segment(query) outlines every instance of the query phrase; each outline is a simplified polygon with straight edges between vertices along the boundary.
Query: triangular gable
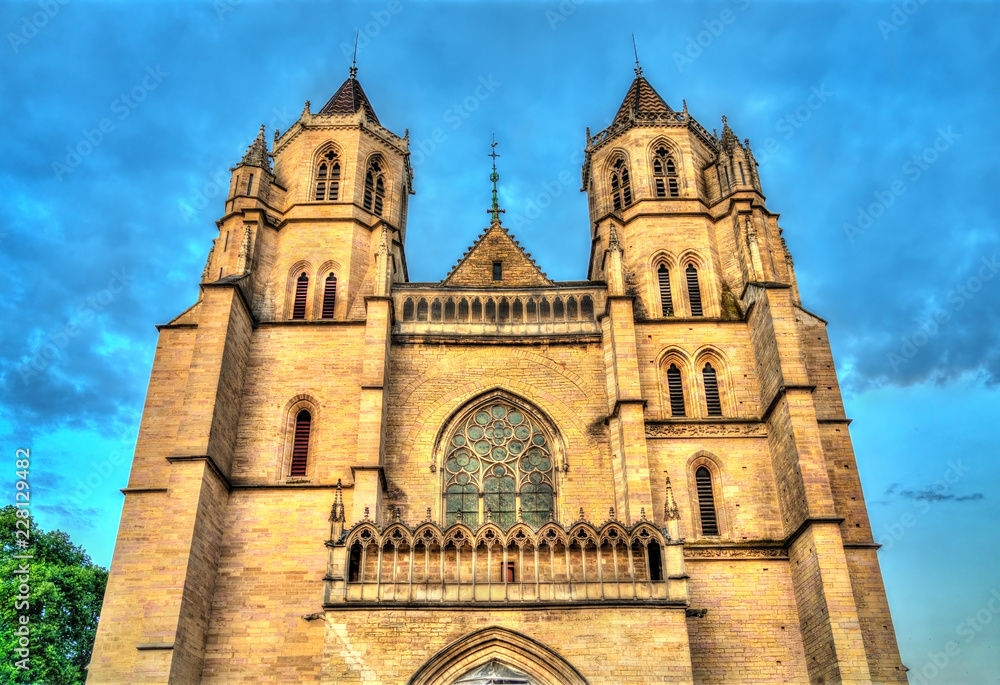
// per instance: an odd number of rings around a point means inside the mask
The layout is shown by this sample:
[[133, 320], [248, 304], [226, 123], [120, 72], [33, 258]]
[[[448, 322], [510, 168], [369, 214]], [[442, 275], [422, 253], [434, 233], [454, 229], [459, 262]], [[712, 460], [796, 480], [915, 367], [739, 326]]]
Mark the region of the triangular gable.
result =
[[[476, 241], [442, 282], [446, 286], [487, 287], [517, 287], [548, 286], [553, 284], [538, 267], [530, 257], [499, 222], [495, 222]], [[500, 281], [493, 280], [493, 267], [496, 262], [501, 262], [502, 277]]]

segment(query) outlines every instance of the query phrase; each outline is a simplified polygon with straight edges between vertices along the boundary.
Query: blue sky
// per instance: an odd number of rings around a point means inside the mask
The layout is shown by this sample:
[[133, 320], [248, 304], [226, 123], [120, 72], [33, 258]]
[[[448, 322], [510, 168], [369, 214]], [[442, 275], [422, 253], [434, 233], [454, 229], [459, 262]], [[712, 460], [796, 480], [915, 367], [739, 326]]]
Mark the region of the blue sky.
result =
[[596, 132], [609, 124], [634, 75], [630, 33], [635, 32], [645, 75], [672, 107], [686, 99], [691, 112], [706, 128], [721, 128], [721, 115], [756, 151], [768, 207], [780, 214], [806, 307], [828, 320], [861, 473], [903, 657], [917, 682], [1000, 682], [1000, 622], [989, 601], [1000, 589], [1000, 538], [991, 524], [1000, 516], [995, 423], [1000, 405], [1000, 236], [991, 200], [999, 183], [996, 76], [1000, 57], [1000, 8], [993, 3], [901, 2], [649, 2], [436, 3], [399, 0], [366, 4], [240, 1], [117, 3], [46, 0], [0, 6], [0, 119], [5, 163], [0, 168], [0, 318], [0, 438], [11, 463], [17, 446], [32, 447], [34, 511], [43, 528], [63, 528], [101, 564], [109, 564], [156, 339], [155, 326], [190, 306], [222, 206], [218, 188], [264, 122], [270, 134], [293, 123], [308, 98], [316, 110], [346, 78], [354, 32], [360, 29], [359, 76], [383, 124], [399, 133], [410, 128], [417, 195], [411, 199], [406, 249], [411, 280], [440, 280], [485, 225], [489, 197], [487, 148], [492, 134], [500, 141], [501, 200], [508, 225], [552, 279], [583, 279], [589, 250], [586, 202], [578, 184], [585, 126]]

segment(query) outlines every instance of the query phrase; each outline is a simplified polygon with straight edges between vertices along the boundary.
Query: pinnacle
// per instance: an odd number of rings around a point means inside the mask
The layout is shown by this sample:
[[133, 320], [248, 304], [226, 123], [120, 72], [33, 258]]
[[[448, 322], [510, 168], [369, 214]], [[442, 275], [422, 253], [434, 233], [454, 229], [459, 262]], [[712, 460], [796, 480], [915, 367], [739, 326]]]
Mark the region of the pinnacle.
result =
[[265, 128], [262, 124], [257, 138], [251, 144], [238, 166], [254, 166], [262, 168], [270, 172], [272, 169], [265, 136]]

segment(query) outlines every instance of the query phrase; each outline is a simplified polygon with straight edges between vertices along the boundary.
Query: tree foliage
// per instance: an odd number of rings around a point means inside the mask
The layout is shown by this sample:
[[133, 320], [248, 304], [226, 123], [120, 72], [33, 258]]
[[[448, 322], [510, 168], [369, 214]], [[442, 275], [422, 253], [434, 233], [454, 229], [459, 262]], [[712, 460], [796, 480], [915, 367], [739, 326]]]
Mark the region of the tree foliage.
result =
[[[25, 550], [19, 547], [17, 534], [17, 510], [13, 505], [0, 508], [0, 543], [2, 547], [0, 558], [0, 682], [30, 685], [70, 685], [86, 681], [85, 668], [90, 659], [108, 574], [107, 570], [94, 564], [83, 548], [72, 543], [67, 534], [60, 531], [43, 532], [31, 519], [29, 544]], [[22, 614], [29, 617], [29, 644], [28, 671], [17, 667], [20, 657], [14, 650], [19, 647], [17, 632]], [[29, 564], [27, 607], [18, 596], [23, 577], [14, 574], [23, 563]], [[29, 561], [14, 559], [17, 555], [34, 557]]]

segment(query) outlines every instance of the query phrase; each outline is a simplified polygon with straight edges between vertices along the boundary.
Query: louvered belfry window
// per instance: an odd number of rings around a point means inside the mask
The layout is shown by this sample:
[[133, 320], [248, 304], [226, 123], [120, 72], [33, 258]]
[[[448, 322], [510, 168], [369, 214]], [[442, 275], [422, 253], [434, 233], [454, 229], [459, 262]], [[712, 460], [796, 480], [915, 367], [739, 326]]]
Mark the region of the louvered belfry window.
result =
[[665, 265], [661, 264], [658, 268], [657, 273], [660, 294], [660, 298], [662, 313], [663, 317], [669, 317], [674, 315], [669, 276], [669, 271]]
[[686, 269], [686, 276], [691, 312], [691, 316], [703, 316], [702, 302], [697, 270], [693, 264], [689, 264]]
[[321, 315], [323, 319], [332, 319], [334, 316], [335, 303], [337, 284], [337, 279], [334, 273], [330, 273], [325, 282], [323, 305]]
[[301, 410], [296, 417], [294, 439], [291, 466], [289, 473], [290, 476], [305, 476], [307, 467], [309, 440], [311, 425], [311, 414], [306, 410]]
[[629, 172], [624, 159], [619, 159], [612, 165], [611, 181], [612, 197], [614, 209], [618, 210], [631, 205], [632, 201]]
[[305, 319], [309, 279], [307, 274], [303, 272], [296, 281], [296, 288], [292, 316], [293, 319]]
[[716, 372], [710, 363], [706, 363], [703, 369], [703, 375], [705, 391], [707, 412], [709, 416], [722, 416], [722, 412], [718, 384]]
[[715, 536], [719, 535], [711, 473], [703, 466], [697, 469], [695, 474], [702, 531], [703, 536]]
[[676, 365], [672, 363], [668, 369], [667, 374], [668, 388], [671, 411], [671, 416], [685, 416], [685, 408], [683, 390], [680, 371]]
[[314, 200], [319, 201], [330, 200], [338, 200], [340, 175], [341, 168], [336, 150], [330, 150], [321, 157], [317, 170]]
[[370, 163], [365, 178], [363, 204], [364, 209], [373, 213], [378, 216], [383, 216], [385, 193], [385, 184], [381, 160], [377, 158]]
[[676, 171], [676, 166], [668, 150], [664, 147], [659, 147], [655, 152], [653, 164], [655, 187], [655, 192], [657, 197], [675, 197], [679, 196], [679, 190]]

